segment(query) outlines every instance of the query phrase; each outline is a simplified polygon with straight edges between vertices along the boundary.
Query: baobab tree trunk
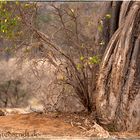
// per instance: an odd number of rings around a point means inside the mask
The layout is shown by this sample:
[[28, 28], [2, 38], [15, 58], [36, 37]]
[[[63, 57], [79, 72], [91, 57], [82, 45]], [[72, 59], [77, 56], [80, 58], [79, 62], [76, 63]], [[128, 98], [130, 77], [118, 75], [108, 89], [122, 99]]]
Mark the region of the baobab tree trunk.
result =
[[136, 2], [122, 2], [120, 6], [119, 5], [120, 9], [118, 19], [118, 29], [114, 32], [113, 25], [112, 27], [113, 29], [111, 33], [114, 33], [111, 38], [107, 46], [100, 66], [100, 70], [98, 78], [97, 87], [96, 92], [97, 90], [96, 103], [97, 115], [101, 124], [108, 125], [111, 129], [124, 130], [135, 130], [139, 129], [140, 119], [140, 65], [139, 67], [140, 61], [140, 2]]

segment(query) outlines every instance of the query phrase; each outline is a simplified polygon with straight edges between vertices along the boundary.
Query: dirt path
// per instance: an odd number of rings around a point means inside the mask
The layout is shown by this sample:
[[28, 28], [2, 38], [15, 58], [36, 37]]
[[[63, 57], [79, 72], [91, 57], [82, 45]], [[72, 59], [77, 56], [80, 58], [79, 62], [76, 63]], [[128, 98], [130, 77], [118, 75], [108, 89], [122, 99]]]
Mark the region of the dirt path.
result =
[[64, 135], [69, 136], [73, 135], [75, 136], [79, 136], [81, 132], [81, 130], [76, 127], [72, 126], [64, 121], [65, 120], [55, 117], [57, 116], [53, 116], [39, 115], [33, 114], [27, 115], [27, 114], [25, 115], [18, 115], [6, 116], [1, 116], [0, 119], [0, 130], [4, 132], [5, 131], [19, 132], [23, 132], [27, 131], [31, 133], [35, 131], [37, 133], [41, 135], [43, 134], [47, 135], [62, 136]]
[[[80, 137], [84, 137], [84, 130], [79, 127], [78, 128], [75, 124], [84, 124], [84, 116], [72, 115], [59, 115], [55, 114], [47, 115], [28, 114], [24, 115], [20, 115], [16, 114], [18, 115], [0, 116], [0, 138], [5, 137], [9, 137], [13, 136], [20, 137], [27, 136], [25, 137], [40, 136], [44, 135], [49, 136], [65, 136]], [[140, 133], [133, 133], [133, 135], [129, 133], [129, 135], [126, 133], [116, 133], [115, 135], [126, 137], [128, 136], [131, 137], [131, 136], [138, 137], [140, 136]], [[73, 124], [70, 122], [76, 122]]]

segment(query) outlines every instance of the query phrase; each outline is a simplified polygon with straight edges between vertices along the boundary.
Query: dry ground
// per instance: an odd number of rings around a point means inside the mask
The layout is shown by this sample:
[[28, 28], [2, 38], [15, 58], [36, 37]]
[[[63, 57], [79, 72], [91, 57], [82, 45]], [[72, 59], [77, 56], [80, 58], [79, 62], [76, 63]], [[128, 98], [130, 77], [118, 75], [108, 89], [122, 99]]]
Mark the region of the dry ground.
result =
[[[57, 136], [87, 136], [86, 133], [94, 122], [91, 117], [87, 114], [82, 115], [76, 114], [63, 114], [53, 113], [45, 115], [41, 114], [37, 114], [39, 115], [32, 113], [34, 114], [30, 114], [20, 115], [18, 114], [6, 116], [0, 116], [0, 135], [2, 135], [4, 133], [11, 133], [9, 134], [22, 133], [22, 135], [26, 131], [31, 134], [31, 135], [35, 133], [38, 135]], [[117, 133], [113, 133], [110, 135], [115, 135], [119, 137], [138, 137], [140, 136], [140, 132], [134, 133], [125, 132], [119, 133], [115, 132]]]

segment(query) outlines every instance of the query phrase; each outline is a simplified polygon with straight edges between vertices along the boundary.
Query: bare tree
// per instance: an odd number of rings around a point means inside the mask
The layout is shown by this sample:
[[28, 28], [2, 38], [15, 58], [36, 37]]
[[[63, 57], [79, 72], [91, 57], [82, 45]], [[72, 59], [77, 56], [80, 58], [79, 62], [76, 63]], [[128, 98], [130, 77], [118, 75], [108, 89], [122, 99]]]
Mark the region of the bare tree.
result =
[[86, 109], [90, 112], [92, 111], [93, 103], [92, 96], [94, 92], [95, 89], [96, 73], [95, 71], [100, 61], [100, 56], [97, 55], [94, 39], [88, 39], [83, 33], [82, 35], [79, 19], [80, 19], [80, 15], [78, 12], [78, 8], [73, 9], [69, 5], [65, 5], [57, 4], [59, 5], [51, 4], [53, 15], [55, 16], [55, 20], [56, 24], [49, 25], [54, 27], [53, 34], [50, 35], [50, 32], [46, 33], [44, 33], [32, 24], [29, 23], [24, 12], [20, 6], [19, 9], [22, 19], [23, 23], [32, 31], [36, 34], [36, 38], [40, 43], [39, 47], [38, 48], [43, 58], [47, 59], [48, 61], [56, 67], [57, 71], [56, 75], [58, 74], [57, 78], [58, 84], [65, 85], [65, 84], [69, 85], [74, 89], [76, 94]]

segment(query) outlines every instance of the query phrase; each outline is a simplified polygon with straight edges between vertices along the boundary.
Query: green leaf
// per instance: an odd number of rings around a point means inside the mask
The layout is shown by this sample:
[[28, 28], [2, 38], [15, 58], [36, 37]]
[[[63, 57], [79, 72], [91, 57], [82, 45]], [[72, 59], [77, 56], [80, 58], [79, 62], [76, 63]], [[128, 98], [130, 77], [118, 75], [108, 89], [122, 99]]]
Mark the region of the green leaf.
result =
[[104, 16], [108, 19], [112, 18], [111, 17], [111, 14], [107, 14]]
[[106, 45], [105, 44], [104, 40], [103, 42], [102, 40], [99, 44], [102, 46]]
[[91, 56], [93, 57], [89, 57], [89, 64], [97, 64], [101, 61], [100, 60], [98, 56]]
[[82, 62], [84, 60], [84, 56], [81, 56], [80, 59]]
[[82, 65], [81, 64], [77, 64], [77, 66], [76, 66], [78, 70], [81, 70], [82, 69]]
[[98, 27], [97, 27], [99, 32], [102, 32], [103, 28], [103, 21], [101, 19], [100, 22], [98, 25]]

